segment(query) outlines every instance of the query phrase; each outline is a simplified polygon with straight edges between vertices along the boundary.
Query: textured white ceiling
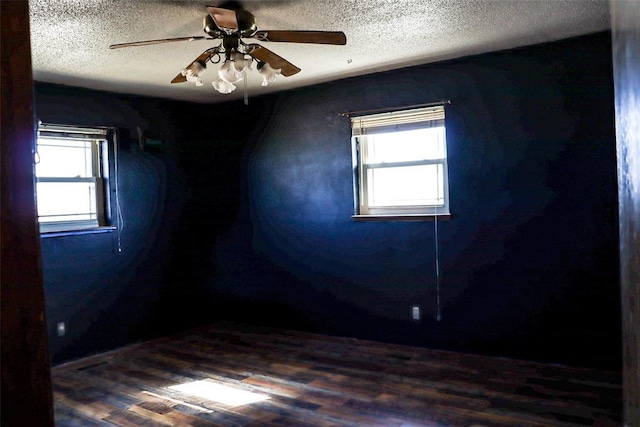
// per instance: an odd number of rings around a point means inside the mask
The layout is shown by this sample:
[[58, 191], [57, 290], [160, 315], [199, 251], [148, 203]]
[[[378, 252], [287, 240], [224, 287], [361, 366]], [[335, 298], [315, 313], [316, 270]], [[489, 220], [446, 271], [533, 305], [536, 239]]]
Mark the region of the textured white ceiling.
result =
[[[302, 72], [290, 77], [282, 77], [265, 88], [260, 86], [261, 78], [254, 69], [247, 80], [247, 93], [251, 96], [379, 71], [555, 40], [610, 29], [608, 0], [249, 0], [240, 2], [256, 16], [259, 30], [318, 30], [345, 31], [348, 45], [338, 46], [259, 42], [271, 50], [301, 68]], [[32, 59], [35, 79], [39, 81], [203, 103], [214, 103], [244, 97], [243, 84], [230, 95], [218, 94], [209, 84], [216, 76], [216, 67], [211, 66], [203, 75], [204, 86], [196, 87], [190, 83], [170, 84], [171, 79], [206, 49], [218, 44], [218, 40], [189, 41], [111, 50], [109, 44], [155, 39], [189, 36], [203, 36], [202, 23], [208, 5], [219, 5], [218, 1], [120, 0], [30, 0]]]

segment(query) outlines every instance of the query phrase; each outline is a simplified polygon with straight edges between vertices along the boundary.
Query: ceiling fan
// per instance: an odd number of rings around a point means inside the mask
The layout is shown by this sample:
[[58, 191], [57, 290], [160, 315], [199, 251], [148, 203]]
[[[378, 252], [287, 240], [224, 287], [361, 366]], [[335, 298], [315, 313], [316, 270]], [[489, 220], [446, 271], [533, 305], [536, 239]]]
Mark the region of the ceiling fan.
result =
[[301, 71], [298, 67], [260, 44], [254, 43], [246, 43], [243, 39], [254, 39], [261, 42], [277, 42], [346, 45], [345, 32], [336, 31], [258, 30], [254, 15], [242, 7], [238, 1], [228, 1], [219, 6], [206, 6], [208, 14], [204, 18], [203, 29], [207, 36], [196, 36], [161, 39], [115, 44], [108, 46], [112, 49], [158, 44], [171, 42], [220, 39], [221, 43], [217, 46], [208, 48], [178, 74], [170, 83], [192, 82], [199, 86], [203, 85], [200, 75], [206, 68], [208, 63], [217, 64], [222, 62], [217, 78], [212, 84], [215, 89], [221, 93], [229, 93], [236, 89], [235, 84], [244, 79], [253, 62], [257, 61], [257, 69], [263, 78], [262, 86], [276, 80], [277, 75], [291, 76]]

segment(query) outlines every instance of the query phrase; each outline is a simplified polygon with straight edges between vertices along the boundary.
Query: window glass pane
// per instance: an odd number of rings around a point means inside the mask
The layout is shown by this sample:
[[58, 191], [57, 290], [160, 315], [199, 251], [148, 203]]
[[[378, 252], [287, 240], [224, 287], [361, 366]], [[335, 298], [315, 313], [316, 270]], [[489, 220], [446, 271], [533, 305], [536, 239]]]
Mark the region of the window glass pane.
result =
[[36, 165], [36, 176], [41, 177], [81, 177], [85, 178], [94, 176], [93, 169], [92, 158], [91, 141], [66, 140], [42, 137], [38, 138], [38, 151], [39, 161]]
[[445, 150], [445, 127], [432, 127], [406, 131], [367, 135], [365, 139], [367, 146], [365, 152], [365, 163], [368, 164], [423, 160], [443, 159], [446, 155]]
[[368, 205], [373, 207], [390, 206], [435, 205], [444, 206], [444, 181], [442, 164], [431, 164], [427, 165], [400, 167], [374, 168], [368, 169]]
[[37, 201], [38, 213], [40, 222], [70, 221], [77, 220], [88, 220], [97, 219], [96, 200], [96, 188], [95, 182], [37, 182], [37, 192], [38, 196]]

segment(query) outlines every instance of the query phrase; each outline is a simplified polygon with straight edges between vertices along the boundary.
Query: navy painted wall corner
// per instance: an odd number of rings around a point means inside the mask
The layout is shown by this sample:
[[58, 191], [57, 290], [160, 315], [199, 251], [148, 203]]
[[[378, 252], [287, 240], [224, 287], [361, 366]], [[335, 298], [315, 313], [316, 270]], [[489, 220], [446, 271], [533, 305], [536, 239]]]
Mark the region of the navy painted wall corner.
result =
[[[215, 278], [209, 288], [213, 297], [239, 303], [221, 308], [230, 317], [336, 334], [441, 348], [578, 365], [617, 368], [620, 362], [619, 293], [616, 210], [617, 205], [610, 34], [598, 34], [554, 43], [353, 78], [279, 94], [270, 120], [258, 138], [251, 142], [247, 162], [248, 219], [239, 222], [219, 240]], [[348, 119], [338, 116], [340, 112], [417, 104], [446, 99], [453, 103], [446, 108], [452, 220], [439, 223], [443, 319], [435, 322], [434, 223], [354, 223], [350, 218], [352, 206], [350, 131]], [[420, 324], [409, 321], [410, 305], [420, 303], [427, 317]], [[241, 309], [244, 302], [256, 307], [255, 314]], [[593, 351], [595, 347], [610, 349], [604, 354]]]
[[[123, 220], [119, 246], [117, 232], [42, 239], [44, 282], [50, 345], [52, 361], [56, 363], [195, 326], [214, 319], [207, 307], [200, 305], [203, 284], [208, 283], [210, 253], [215, 247], [216, 238], [237, 216], [241, 180], [239, 176], [244, 142], [252, 127], [241, 127], [239, 131], [223, 126], [234, 121], [238, 113], [231, 107], [219, 108], [39, 83], [35, 85], [36, 115], [41, 121], [61, 124], [116, 127], [119, 131], [118, 162], [119, 199]], [[137, 143], [137, 126], [162, 138], [162, 151], [143, 151]], [[237, 109], [250, 119], [261, 114], [265, 105], [256, 100], [250, 109], [240, 105]], [[59, 338], [56, 333], [56, 322], [67, 322], [67, 335]]]

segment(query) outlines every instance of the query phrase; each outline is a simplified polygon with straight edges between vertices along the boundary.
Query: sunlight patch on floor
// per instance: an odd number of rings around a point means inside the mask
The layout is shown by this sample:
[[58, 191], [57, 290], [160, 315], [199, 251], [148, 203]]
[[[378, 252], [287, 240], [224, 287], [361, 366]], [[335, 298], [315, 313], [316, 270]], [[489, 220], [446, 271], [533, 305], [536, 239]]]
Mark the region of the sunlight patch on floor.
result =
[[239, 406], [263, 401], [269, 399], [269, 396], [235, 388], [207, 380], [201, 380], [167, 387], [171, 390], [206, 399], [231, 406]]

